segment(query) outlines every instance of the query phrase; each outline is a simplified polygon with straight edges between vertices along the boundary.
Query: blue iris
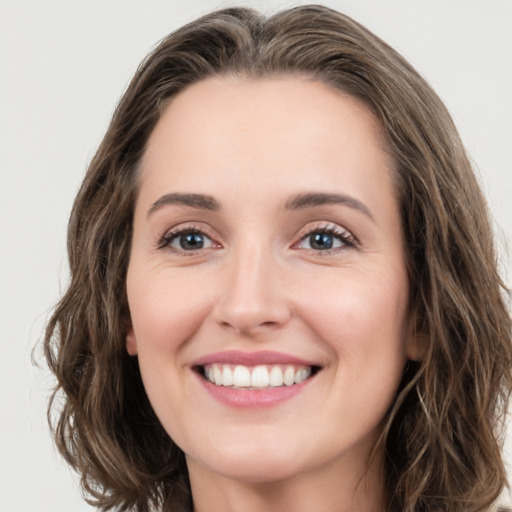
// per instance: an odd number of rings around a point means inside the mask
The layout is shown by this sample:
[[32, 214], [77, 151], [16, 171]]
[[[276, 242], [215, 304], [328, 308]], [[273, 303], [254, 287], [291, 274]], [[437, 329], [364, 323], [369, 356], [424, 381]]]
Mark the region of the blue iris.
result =
[[331, 249], [334, 243], [332, 234], [327, 233], [315, 233], [310, 235], [309, 239], [310, 247], [317, 250], [324, 250]]
[[204, 238], [202, 234], [198, 233], [188, 233], [180, 236], [179, 241], [180, 247], [184, 250], [192, 250], [201, 249], [204, 244]]

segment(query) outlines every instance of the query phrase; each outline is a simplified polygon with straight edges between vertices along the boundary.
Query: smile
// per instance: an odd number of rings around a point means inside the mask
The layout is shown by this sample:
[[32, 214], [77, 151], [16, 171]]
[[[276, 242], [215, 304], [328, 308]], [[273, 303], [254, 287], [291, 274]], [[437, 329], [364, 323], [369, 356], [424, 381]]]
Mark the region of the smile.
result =
[[210, 364], [200, 367], [200, 372], [208, 381], [217, 386], [230, 387], [236, 389], [263, 389], [290, 386], [303, 382], [307, 379], [316, 371], [315, 367], [302, 365], [294, 365], [290, 364], [286, 365], [263, 365], [251, 366], [215, 363], [217, 364]]
[[296, 396], [300, 395], [316, 380], [315, 376], [324, 368], [316, 362], [298, 357], [289, 354], [272, 351], [262, 351], [252, 352], [229, 350], [206, 355], [200, 358], [192, 363], [191, 368], [208, 394], [221, 403], [235, 408], [250, 409], [275, 406]]

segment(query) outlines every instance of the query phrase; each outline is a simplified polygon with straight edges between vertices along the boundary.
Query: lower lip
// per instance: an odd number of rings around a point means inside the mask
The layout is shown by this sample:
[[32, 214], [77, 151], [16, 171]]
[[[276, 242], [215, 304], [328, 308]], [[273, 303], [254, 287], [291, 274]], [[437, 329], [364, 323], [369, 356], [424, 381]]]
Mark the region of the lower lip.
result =
[[230, 387], [218, 386], [213, 384], [197, 373], [197, 378], [199, 378], [202, 384], [209, 394], [218, 401], [231, 407], [253, 409], [258, 408], [271, 407], [279, 404], [296, 396], [305, 389], [314, 377], [310, 377], [301, 383], [288, 386], [271, 387], [263, 389], [235, 389]]

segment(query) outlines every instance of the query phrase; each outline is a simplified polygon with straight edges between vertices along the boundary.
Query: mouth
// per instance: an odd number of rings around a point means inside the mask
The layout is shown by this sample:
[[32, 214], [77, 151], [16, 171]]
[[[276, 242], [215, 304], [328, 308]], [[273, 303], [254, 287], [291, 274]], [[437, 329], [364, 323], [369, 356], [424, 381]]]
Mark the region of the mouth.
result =
[[198, 365], [193, 368], [201, 377], [215, 386], [243, 390], [265, 390], [275, 388], [290, 387], [305, 382], [321, 370], [320, 366], [313, 366], [294, 364], [280, 364], [258, 365], [248, 366], [240, 364], [218, 363]]

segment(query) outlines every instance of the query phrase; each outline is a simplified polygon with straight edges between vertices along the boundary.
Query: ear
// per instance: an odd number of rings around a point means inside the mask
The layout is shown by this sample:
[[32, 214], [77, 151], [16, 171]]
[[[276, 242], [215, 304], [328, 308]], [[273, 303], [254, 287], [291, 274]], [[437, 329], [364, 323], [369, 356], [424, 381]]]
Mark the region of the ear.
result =
[[137, 343], [133, 327], [130, 327], [127, 332], [126, 337], [126, 348], [129, 355], [133, 356], [137, 355], [138, 351], [137, 350]]
[[419, 362], [423, 360], [427, 351], [429, 343], [429, 336], [419, 327], [416, 315], [411, 315], [408, 328], [408, 333], [406, 345], [406, 354], [408, 359], [414, 361]]
[[406, 354], [408, 359], [414, 361], [419, 362], [423, 360], [427, 351], [429, 339], [427, 335], [420, 333], [412, 333], [407, 342], [406, 350]]

